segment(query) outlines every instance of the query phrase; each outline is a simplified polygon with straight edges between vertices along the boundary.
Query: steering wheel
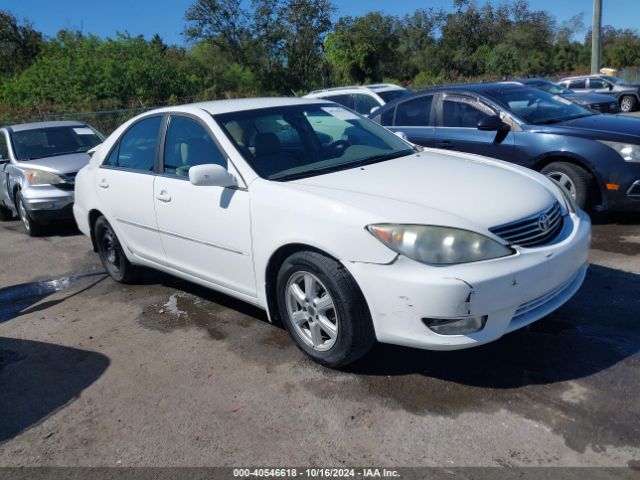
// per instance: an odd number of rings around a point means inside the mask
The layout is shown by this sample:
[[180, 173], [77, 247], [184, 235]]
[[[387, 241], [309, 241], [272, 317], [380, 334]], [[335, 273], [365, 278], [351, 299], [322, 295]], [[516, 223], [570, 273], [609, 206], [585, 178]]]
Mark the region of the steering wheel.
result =
[[342, 156], [348, 147], [352, 145], [348, 140], [341, 139], [331, 143], [327, 147], [327, 152], [333, 154], [333, 153], [340, 154], [337, 156]]

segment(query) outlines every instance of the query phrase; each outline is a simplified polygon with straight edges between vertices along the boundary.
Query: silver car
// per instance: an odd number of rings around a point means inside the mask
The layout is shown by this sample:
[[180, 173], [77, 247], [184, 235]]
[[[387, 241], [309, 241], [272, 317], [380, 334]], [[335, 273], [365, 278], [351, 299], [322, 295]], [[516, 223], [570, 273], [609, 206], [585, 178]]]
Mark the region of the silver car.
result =
[[69, 121], [21, 124], [0, 128], [0, 220], [8, 220], [18, 215], [23, 223], [27, 233], [32, 236], [41, 234], [48, 223], [73, 218], [72, 209], [74, 198], [74, 181], [76, 173], [88, 163], [89, 157], [88, 151], [103, 141], [104, 137], [92, 127], [82, 122]]

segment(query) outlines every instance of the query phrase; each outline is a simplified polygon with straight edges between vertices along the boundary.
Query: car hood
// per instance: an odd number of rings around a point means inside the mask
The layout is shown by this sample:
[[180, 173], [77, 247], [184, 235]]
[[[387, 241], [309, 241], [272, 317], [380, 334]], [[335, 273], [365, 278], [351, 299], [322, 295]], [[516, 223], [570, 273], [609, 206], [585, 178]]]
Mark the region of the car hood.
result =
[[552, 125], [562, 128], [567, 127], [574, 131], [577, 129], [585, 133], [591, 138], [604, 140], [611, 139], [631, 142], [636, 143], [640, 143], [640, 119], [638, 118], [621, 115], [609, 115], [598, 114]]
[[78, 172], [81, 168], [88, 164], [90, 157], [87, 153], [75, 153], [59, 156], [47, 157], [26, 161], [20, 161], [19, 164], [21, 168], [34, 168], [57, 173], [66, 174]]
[[491, 227], [515, 221], [530, 216], [550, 206], [557, 197], [551, 190], [551, 182], [538, 173], [507, 163], [473, 155], [429, 149], [423, 152], [392, 160], [366, 166], [288, 182], [288, 186], [324, 196], [372, 214], [381, 221], [443, 225], [483, 232]]
[[585, 93], [581, 94], [577, 93], [573, 93], [569, 94], [563, 94], [562, 96], [582, 105], [586, 104], [611, 103], [617, 103], [614, 97], [608, 95], [595, 93]]

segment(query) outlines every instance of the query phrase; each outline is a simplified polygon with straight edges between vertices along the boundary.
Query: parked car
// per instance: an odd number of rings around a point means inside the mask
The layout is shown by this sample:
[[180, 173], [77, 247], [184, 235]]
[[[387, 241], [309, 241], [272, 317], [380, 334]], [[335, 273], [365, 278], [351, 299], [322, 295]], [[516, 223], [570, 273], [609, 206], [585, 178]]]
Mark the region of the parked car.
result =
[[69, 121], [20, 124], [0, 128], [0, 219], [5, 220], [13, 218], [17, 213], [29, 235], [40, 235], [50, 222], [73, 218], [72, 209], [74, 198], [74, 179], [78, 170], [87, 164], [89, 157], [87, 151], [99, 144], [103, 139], [102, 135], [91, 126], [81, 122]]
[[607, 95], [596, 93], [577, 93], [556, 83], [540, 78], [528, 78], [517, 80], [521, 84], [540, 89], [545, 91], [553, 95], [558, 95], [582, 106], [590, 109], [598, 113], [619, 113], [620, 109], [618, 102]]
[[577, 291], [586, 273], [591, 221], [560, 186], [532, 170], [472, 155], [434, 150], [419, 152], [407, 142], [371, 121], [335, 103], [315, 100], [270, 98], [219, 101], [165, 108], [146, 113], [123, 124], [102, 144], [76, 178], [75, 217], [81, 231], [89, 236], [107, 272], [118, 282], [132, 281], [139, 265], [152, 267], [225, 293], [265, 309], [271, 321], [282, 321], [298, 347], [316, 361], [335, 368], [363, 356], [377, 341], [430, 349], [459, 349], [487, 343], [543, 317], [563, 304]]
[[444, 87], [424, 91], [388, 104], [372, 115], [374, 120], [394, 131], [403, 133], [409, 141], [423, 146], [474, 153], [504, 160], [536, 170], [562, 183], [571, 193], [581, 208], [594, 208], [598, 210], [640, 210], [640, 119], [618, 115], [606, 115], [596, 114], [570, 101], [543, 91], [511, 82], [498, 82]]
[[374, 84], [363, 86], [354, 86], [338, 87], [313, 91], [306, 95], [305, 98], [315, 98], [329, 100], [345, 106], [363, 115], [368, 115], [385, 104], [397, 98], [410, 94], [409, 90], [393, 84]]
[[562, 78], [559, 82], [561, 85], [574, 91], [579, 94], [586, 93], [596, 93], [608, 95], [616, 99], [620, 106], [621, 112], [631, 112], [637, 109], [640, 99], [640, 84], [635, 84], [627, 82], [617, 77], [605, 75], [586, 75]]

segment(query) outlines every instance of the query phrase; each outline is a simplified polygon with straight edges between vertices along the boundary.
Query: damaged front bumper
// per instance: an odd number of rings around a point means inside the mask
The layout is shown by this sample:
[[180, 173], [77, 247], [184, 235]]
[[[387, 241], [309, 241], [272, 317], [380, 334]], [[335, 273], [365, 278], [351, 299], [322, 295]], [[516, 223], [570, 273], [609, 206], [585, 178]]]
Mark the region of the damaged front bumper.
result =
[[[385, 265], [354, 262], [345, 265], [359, 284], [369, 305], [377, 338], [381, 342], [435, 350], [450, 350], [470, 347], [496, 340], [506, 333], [525, 326], [547, 315], [570, 299], [580, 287], [586, 275], [591, 234], [590, 218], [583, 212], [571, 215], [565, 231], [554, 244], [529, 249], [516, 247], [517, 253], [511, 256], [487, 261], [447, 266], [428, 266], [400, 256], [391, 264]], [[441, 335], [428, 328], [425, 320], [461, 318], [487, 316], [483, 327], [472, 333], [461, 335]]]

